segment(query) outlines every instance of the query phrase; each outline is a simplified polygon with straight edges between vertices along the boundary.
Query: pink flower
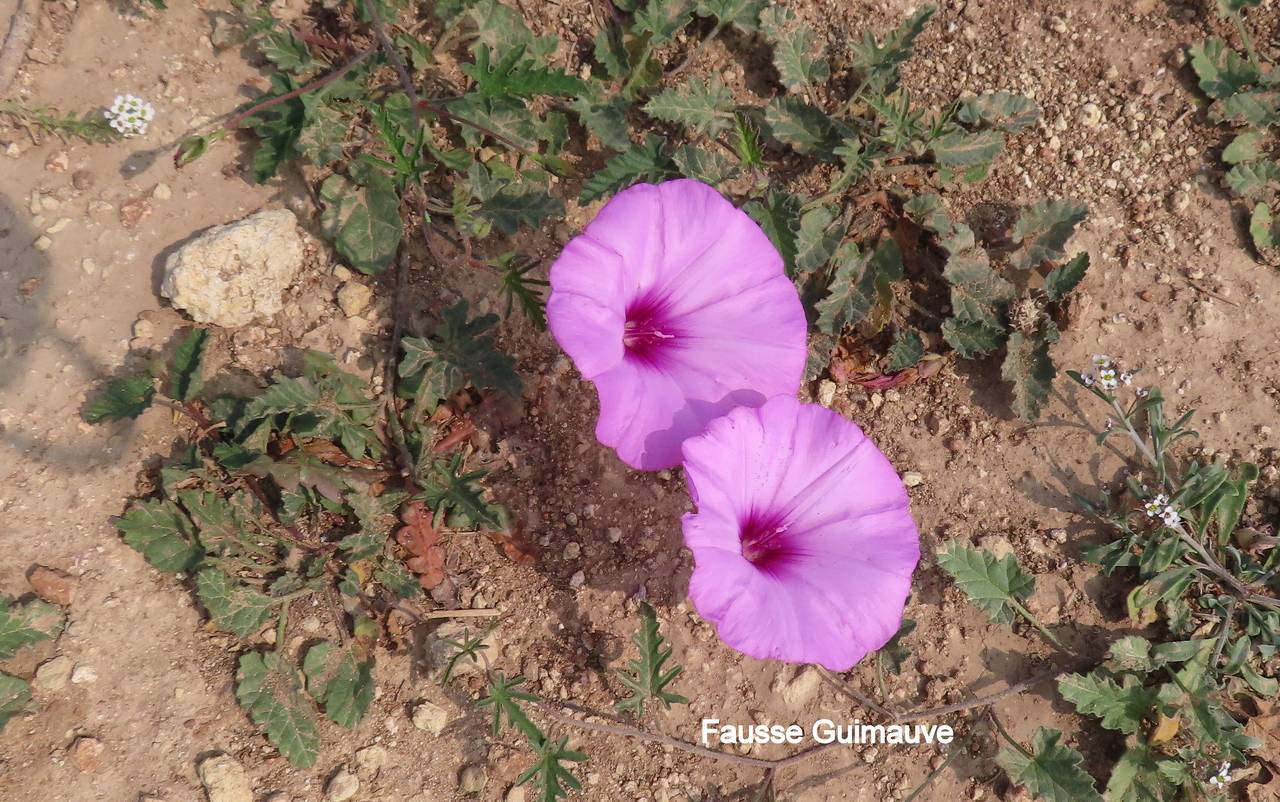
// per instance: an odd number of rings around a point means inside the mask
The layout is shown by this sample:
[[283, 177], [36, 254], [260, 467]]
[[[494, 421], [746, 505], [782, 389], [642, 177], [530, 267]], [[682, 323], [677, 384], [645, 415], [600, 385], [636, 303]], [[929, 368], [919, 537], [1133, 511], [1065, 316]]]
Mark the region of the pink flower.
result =
[[628, 465], [645, 471], [677, 466], [682, 441], [703, 431], [707, 422], [740, 405], [757, 406], [775, 394], [796, 394], [806, 359], [806, 322], [797, 290], [784, 274], [782, 259], [760, 227], [707, 184], [677, 179], [660, 185], [640, 184], [619, 193], [604, 206], [582, 234], [569, 242], [551, 269], [547, 314], [551, 332], [585, 377], [596, 385], [601, 409], [595, 435]]
[[739, 408], [710, 423], [704, 435], [687, 440], [683, 447], [687, 481], [698, 510], [683, 517], [684, 540], [696, 559], [688, 593], [701, 616], [717, 624], [719, 637], [729, 646], [753, 657], [799, 663], [814, 662], [836, 671], [846, 671], [868, 653], [882, 647], [899, 630], [912, 572], [919, 559], [919, 533], [909, 511], [906, 490], [889, 461], [857, 426], [828, 409], [779, 395], [758, 408]]

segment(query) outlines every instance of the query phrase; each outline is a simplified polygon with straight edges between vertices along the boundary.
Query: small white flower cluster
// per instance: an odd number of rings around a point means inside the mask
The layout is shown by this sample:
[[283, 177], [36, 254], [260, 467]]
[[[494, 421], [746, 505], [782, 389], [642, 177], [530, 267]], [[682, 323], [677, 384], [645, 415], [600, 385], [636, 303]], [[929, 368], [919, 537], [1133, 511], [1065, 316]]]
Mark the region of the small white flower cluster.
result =
[[1231, 767], [1229, 762], [1223, 762], [1220, 766], [1217, 774], [1209, 779], [1209, 785], [1216, 789], [1225, 789], [1230, 779], [1230, 769]]
[[1160, 517], [1165, 525], [1171, 527], [1178, 525], [1181, 519], [1179, 513], [1173, 506], [1169, 505], [1169, 497], [1162, 492], [1144, 504], [1143, 509], [1149, 518]]
[[138, 97], [129, 94], [117, 95], [110, 108], [104, 110], [104, 115], [109, 121], [112, 128], [127, 138], [145, 134], [149, 124], [155, 116], [155, 109], [151, 104]]
[[1096, 385], [1105, 391], [1111, 391], [1117, 389], [1120, 385], [1131, 386], [1134, 377], [1133, 373], [1128, 371], [1120, 371], [1113, 363], [1110, 357], [1104, 354], [1094, 354], [1090, 363], [1098, 373], [1088, 372], [1081, 374], [1081, 380], [1086, 387], [1092, 387]]

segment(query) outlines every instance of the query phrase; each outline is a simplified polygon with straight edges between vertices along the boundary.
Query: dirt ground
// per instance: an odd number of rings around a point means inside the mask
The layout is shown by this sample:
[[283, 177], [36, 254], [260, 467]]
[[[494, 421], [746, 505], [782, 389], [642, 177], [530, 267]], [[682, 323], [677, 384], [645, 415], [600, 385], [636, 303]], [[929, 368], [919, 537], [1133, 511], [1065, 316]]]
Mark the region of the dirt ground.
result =
[[[159, 407], [129, 425], [89, 428], [77, 414], [91, 388], [164, 341], [180, 323], [156, 292], [164, 256], [194, 233], [265, 207], [289, 207], [314, 232], [315, 205], [297, 176], [256, 187], [246, 175], [243, 149], [227, 141], [181, 172], [171, 164], [172, 147], [190, 128], [230, 109], [266, 81], [238, 48], [213, 49], [208, 33], [230, 2], [173, 0], [165, 14], [139, 14], [127, 2], [46, 1], [46, 15], [14, 93], [26, 103], [75, 110], [99, 108], [125, 90], [153, 101], [158, 117], [146, 137], [107, 146], [33, 138], [22, 127], [0, 127], [0, 594], [22, 596], [35, 564], [64, 568], [79, 579], [66, 633], [8, 666], [23, 677], [54, 654], [94, 669], [36, 703], [0, 733], [0, 802], [203, 800], [195, 765], [206, 755], [224, 751], [246, 766], [258, 800], [321, 800], [327, 780], [371, 744], [386, 748], [382, 766], [361, 766], [358, 800], [426, 802], [459, 799], [462, 769], [484, 766], [483, 800], [523, 800], [509, 789], [529, 758], [514, 739], [486, 743], [484, 717], [468, 707], [462, 685], [445, 690], [421, 675], [408, 653], [379, 653], [379, 698], [355, 732], [323, 724], [323, 752], [314, 769], [293, 769], [275, 752], [233, 700], [233, 642], [204, 626], [188, 590], [122, 543], [109, 519], [121, 512], [144, 463], [165, 449], [175, 422]], [[926, 101], [941, 102], [961, 92], [1012, 88], [1044, 106], [1045, 122], [1015, 139], [989, 182], [962, 199], [971, 208], [1069, 195], [1090, 203], [1091, 219], [1075, 244], [1092, 254], [1084, 316], [1054, 349], [1059, 366], [1083, 366], [1094, 352], [1116, 355], [1166, 392], [1176, 413], [1196, 406], [1206, 447], [1267, 465], [1276, 464], [1274, 425], [1280, 397], [1280, 275], [1250, 258], [1240, 216], [1221, 190], [1220, 133], [1208, 126], [1182, 52], [1220, 26], [1209, 3], [1154, 0], [948, 1], [926, 32], [903, 82]], [[452, 544], [449, 567], [461, 606], [495, 607], [506, 615], [490, 655], [544, 696], [608, 710], [620, 687], [611, 671], [625, 660], [638, 596], [654, 603], [686, 673], [677, 687], [692, 703], [658, 715], [652, 727], [695, 741], [700, 718], [808, 724], [820, 716], [850, 721], [860, 711], [810, 672], [742, 657], [722, 646], [684, 600], [691, 563], [681, 544], [679, 516], [690, 507], [679, 472], [633, 473], [594, 441], [595, 396], [551, 341], [516, 322], [504, 330], [504, 347], [518, 358], [527, 391], [486, 432], [512, 456], [490, 482], [542, 552], [537, 566], [516, 566], [483, 540]], [[918, 471], [925, 481], [910, 491], [925, 553], [906, 615], [919, 623], [903, 675], [888, 678], [892, 702], [904, 709], [956, 701], [1002, 688], [1050, 665], [1045, 648], [989, 621], [951, 589], [930, 555], [951, 537], [1014, 550], [1038, 579], [1034, 608], [1072, 646], [1087, 651], [1126, 628], [1123, 593], [1079, 560], [1079, 548], [1096, 537], [1069, 497], [1115, 479], [1122, 461], [1091, 443], [1101, 412], [1064, 383], [1043, 421], [1031, 426], [1012, 418], [995, 361], [949, 364], [931, 381], [882, 393], [841, 386], [832, 405], [864, 427], [901, 471]], [[378, 282], [375, 310], [348, 320], [333, 302], [335, 259], [317, 237], [304, 275], [275, 324], [216, 334], [216, 358], [260, 372], [278, 363], [282, 348], [323, 347], [366, 367], [386, 326], [387, 287]], [[625, 739], [566, 731], [591, 758], [581, 771], [584, 799], [659, 802], [730, 799], [762, 778], [760, 772]], [[838, 749], [778, 776], [779, 798], [807, 802], [903, 799], [942, 758], [926, 748]], [[1043, 687], [997, 706], [1005, 725], [1025, 741], [1038, 725], [1060, 727], [1100, 772], [1121, 743], [1075, 739], [1082, 722]], [[919, 799], [1012, 799], [987, 739], [978, 739]], [[789, 2], [834, 40], [897, 23], [911, 2]], [[415, 256], [415, 300], [428, 316], [461, 294], [476, 300], [485, 287]], [[581, 31], [588, 0], [524, 0], [537, 32]], [[413, 727], [409, 711], [424, 698], [448, 709], [454, 719], [438, 737]], [[576, 210], [531, 245], [545, 258], [586, 218]], [[100, 766], [78, 767], [69, 748], [82, 735], [105, 745]], [[742, 80], [735, 55], [718, 43], [706, 55], [711, 68]], [[874, 673], [864, 665], [851, 682], [873, 693]], [[1277, 0], [1266, 0], [1255, 19], [1280, 19]], [[751, 754], [777, 758], [785, 750], [767, 746]], [[32, 245], [51, 226], [51, 248]], [[0, 0], [2, 21], [16, 0]]]

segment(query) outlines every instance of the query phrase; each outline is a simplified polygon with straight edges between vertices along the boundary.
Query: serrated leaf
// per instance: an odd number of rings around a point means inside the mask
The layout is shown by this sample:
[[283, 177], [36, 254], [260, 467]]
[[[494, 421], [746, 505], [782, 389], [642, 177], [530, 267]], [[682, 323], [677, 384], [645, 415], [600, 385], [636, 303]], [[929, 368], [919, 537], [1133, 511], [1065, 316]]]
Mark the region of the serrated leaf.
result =
[[170, 367], [169, 388], [169, 396], [175, 400], [186, 402], [194, 399], [200, 392], [203, 386], [202, 368], [204, 351], [209, 330], [201, 328], [193, 328], [176, 350]]
[[825, 205], [813, 208], [801, 216], [799, 229], [796, 240], [795, 270], [797, 275], [803, 275], [822, 268], [828, 263], [843, 238], [844, 230], [842, 226], [835, 225], [837, 216], [834, 208]]
[[917, 628], [917, 622], [910, 619], [903, 619], [899, 629], [891, 639], [875, 653], [882, 668], [896, 675], [901, 674], [902, 668], [912, 652], [902, 644], [902, 640], [912, 633]]
[[468, 320], [469, 305], [465, 300], [443, 310], [441, 320], [429, 338], [403, 337], [402, 344], [405, 354], [398, 367], [399, 375], [412, 383], [416, 399], [427, 409], [434, 410], [437, 403], [468, 386], [496, 389], [518, 397], [521, 385], [513, 360], [497, 348], [490, 330], [498, 323], [498, 315], [489, 314]]
[[[255, 182], [261, 184], [268, 181], [278, 173], [281, 165], [299, 155], [299, 143], [308, 118], [307, 103], [297, 97], [257, 113], [243, 124], [250, 126], [260, 141], [252, 159], [251, 170]], [[285, 74], [278, 73], [272, 76], [271, 91], [265, 96], [256, 99], [256, 103], [264, 103], [270, 99], [283, 96], [299, 88], [298, 84]]]
[[615, 704], [618, 712], [633, 712], [638, 718], [643, 717], [645, 704], [651, 701], [662, 704], [665, 709], [670, 709], [672, 704], [688, 704], [688, 699], [665, 689], [683, 672], [683, 667], [677, 666], [667, 669], [665, 665], [672, 655], [674, 649], [664, 645], [664, 639], [660, 633], [655, 609], [646, 602], [642, 602], [640, 607], [641, 627], [632, 639], [640, 651], [640, 659], [629, 661], [629, 672], [619, 671], [619, 678], [630, 691], [629, 696]]
[[314, 765], [318, 756], [319, 738], [316, 726], [298, 692], [295, 669], [283, 663], [276, 653], [249, 652], [240, 656], [237, 673], [236, 698], [256, 724], [264, 729], [270, 741], [290, 763], [297, 767], [308, 768]]
[[384, 559], [379, 562], [373, 573], [373, 578], [396, 596], [403, 599], [413, 598], [420, 594], [421, 587], [416, 577], [397, 559]]
[[1102, 671], [1095, 671], [1089, 674], [1069, 674], [1059, 680], [1058, 687], [1059, 693], [1082, 713], [1099, 718], [1104, 728], [1130, 734], [1138, 732], [1146, 715], [1152, 710], [1156, 703], [1156, 694], [1154, 689], [1145, 688], [1135, 675], [1129, 674], [1122, 675], [1122, 685]]
[[60, 609], [40, 599], [32, 599], [26, 602], [16, 604], [0, 596], [0, 660], [10, 659], [22, 648], [31, 644], [55, 638], [61, 633], [64, 623], [64, 615]]
[[950, 299], [954, 316], [960, 320], [982, 324], [988, 328], [997, 329], [1002, 327], [1000, 320], [1005, 306], [1016, 294], [1015, 287], [991, 268], [986, 252], [978, 248], [950, 255], [942, 273], [951, 287]]
[[203, 551], [196, 540], [189, 520], [176, 505], [168, 501], [152, 500], [135, 504], [127, 513], [115, 522], [122, 535], [125, 543], [141, 553], [147, 561], [159, 570], [170, 572], [186, 571], [195, 566], [203, 556]]
[[308, 45], [286, 28], [272, 27], [259, 36], [255, 44], [260, 53], [284, 72], [303, 73], [320, 66], [324, 66], [326, 62], [315, 60]]
[[1250, 234], [1256, 248], [1260, 251], [1280, 247], [1280, 222], [1275, 217], [1266, 203], [1258, 203], [1251, 216], [1250, 223]]
[[697, 15], [704, 17], [714, 17], [721, 27], [733, 26], [745, 33], [752, 33], [760, 29], [760, 17], [766, 6], [768, 0], [698, 0]]
[[1155, 666], [1151, 654], [1151, 644], [1147, 639], [1140, 636], [1126, 636], [1113, 642], [1108, 649], [1108, 654], [1107, 666], [1116, 671], [1134, 671], [1142, 673], [1150, 672]]
[[0, 729], [3, 729], [9, 720], [23, 712], [29, 703], [32, 697], [30, 684], [24, 680], [0, 671]]
[[155, 390], [154, 381], [149, 374], [129, 377], [112, 379], [104, 391], [85, 406], [81, 417], [88, 423], [136, 418], [151, 405]]
[[758, 223], [782, 256], [787, 275], [794, 278], [796, 273], [797, 236], [794, 226], [794, 221], [798, 213], [800, 205], [799, 199], [787, 193], [770, 189], [763, 201], [751, 201], [743, 206], [743, 210]]
[[504, 531], [507, 526], [507, 515], [505, 509], [484, 499], [483, 492], [477, 482], [487, 474], [484, 470], [463, 471], [461, 455], [456, 455], [450, 460], [436, 460], [430, 466], [429, 472], [419, 478], [422, 491], [420, 497], [436, 515], [451, 514], [462, 517], [468, 526], [486, 527], [494, 531]]
[[642, 181], [657, 182], [676, 173], [675, 165], [663, 151], [663, 139], [654, 135], [648, 135], [642, 145], [632, 145], [628, 150], [609, 160], [602, 169], [590, 176], [584, 183], [579, 196], [579, 203], [587, 204]]
[[603, 145], [617, 151], [624, 151], [632, 147], [626, 114], [630, 106], [626, 99], [618, 96], [607, 99], [585, 96], [575, 98], [570, 107], [578, 116], [583, 126], [598, 137]]
[[196, 529], [198, 541], [205, 552], [212, 554], [223, 554], [229, 549], [243, 544], [248, 535], [245, 524], [241, 517], [242, 511], [216, 493], [197, 489], [177, 491], [177, 497]]
[[1040, 120], [1042, 112], [1038, 104], [1029, 98], [1006, 91], [997, 91], [983, 94], [966, 100], [956, 112], [956, 118], [959, 122], [976, 127], [994, 128], [1009, 133], [1016, 133]]
[[1087, 218], [1088, 208], [1083, 204], [1070, 200], [1055, 200], [1038, 203], [1026, 209], [1015, 224], [1012, 234], [1012, 240], [1022, 246], [1010, 256], [1010, 263], [1021, 269], [1031, 269], [1046, 263], [1058, 262], [1065, 257], [1064, 246], [1075, 232], [1078, 225]]
[[887, 95], [893, 92], [898, 84], [901, 65], [912, 56], [915, 42], [929, 21], [936, 12], [936, 8], [927, 5], [919, 8], [887, 36], [883, 44], [878, 43], [872, 34], [865, 31], [861, 40], [850, 45], [854, 68], [860, 73], [863, 86], [875, 95]]
[[1105, 802], [1163, 802], [1167, 798], [1165, 792], [1168, 787], [1161, 774], [1160, 765], [1156, 758], [1157, 753], [1144, 744], [1139, 743], [1129, 747], [1116, 763], [1105, 789]]
[[652, 97], [643, 108], [648, 115], [662, 121], [683, 125], [693, 131], [713, 139], [719, 134], [732, 126], [734, 105], [732, 93], [719, 79], [714, 78], [707, 81], [694, 79]]
[[1234, 165], [1240, 164], [1260, 159], [1263, 155], [1262, 143], [1265, 139], [1265, 134], [1258, 131], [1247, 131], [1236, 136], [1232, 141], [1223, 151], [1222, 157], [1224, 162]]
[[739, 166], [717, 151], [690, 144], [686, 144], [677, 147], [671, 154], [672, 160], [682, 175], [715, 186], [731, 179], [738, 174]]
[[1254, 90], [1239, 93], [1217, 101], [1211, 106], [1209, 114], [1211, 120], [1218, 122], [1235, 122], [1260, 127], [1264, 127], [1280, 122], [1280, 91], [1265, 91]]
[[493, 51], [522, 46], [526, 48], [530, 57], [535, 60], [544, 61], [554, 52], [557, 39], [553, 36], [535, 37], [526, 24], [521, 14], [498, 0], [476, 0], [463, 12], [476, 29], [476, 42], [474, 48], [484, 45]]
[[537, 802], [556, 802], [561, 798], [568, 796], [569, 790], [580, 790], [581, 786], [579, 782], [569, 769], [561, 764], [568, 762], [581, 762], [588, 759], [585, 754], [567, 749], [568, 738], [563, 738], [557, 741], [544, 736], [539, 741], [531, 743], [535, 752], [536, 762], [516, 779], [515, 786], [531, 783], [535, 791]]
[[1191, 64], [1198, 77], [1201, 90], [1212, 99], [1227, 99], [1260, 80], [1259, 69], [1238, 52], [1229, 48], [1222, 40], [1211, 38], [1190, 48]]
[[943, 322], [942, 335], [947, 343], [964, 358], [974, 358], [998, 349], [1008, 333], [1002, 326], [996, 326], [980, 321], [956, 318], [951, 318]]
[[527, 181], [505, 186], [490, 197], [482, 201], [475, 213], [491, 222], [494, 229], [507, 236], [512, 236], [523, 226], [533, 229], [538, 228], [543, 221], [551, 217], [562, 216], [564, 212], [564, 202], [553, 196], [541, 185]]
[[345, 154], [343, 147], [348, 130], [348, 120], [346, 115], [341, 111], [328, 104], [315, 104], [299, 138], [297, 145], [298, 149], [314, 166], [323, 168], [343, 159]]
[[828, 289], [828, 294], [814, 305], [819, 315], [816, 325], [818, 330], [828, 334], [837, 334], [846, 328], [867, 321], [871, 331], [879, 331], [887, 322], [887, 313], [892, 302], [892, 285], [903, 278], [904, 268], [900, 249], [892, 238], [884, 237], [873, 253], [863, 254], [851, 243], [842, 244], [836, 255], [837, 268]]
[[1271, 187], [1280, 186], [1280, 163], [1272, 161], [1256, 161], [1236, 165], [1229, 171], [1226, 177], [1227, 184], [1236, 195], [1249, 199], [1264, 192]]
[[1048, 398], [1056, 372], [1048, 351], [1048, 342], [1038, 334], [1029, 336], [1015, 330], [1008, 340], [1006, 356], [1003, 362], [1001, 373], [1003, 379], [1013, 385], [1014, 396], [1013, 409], [1023, 420], [1036, 420]]
[[273, 599], [235, 580], [221, 571], [214, 569], [204, 569], [196, 576], [196, 593], [215, 626], [245, 639], [259, 631], [272, 616]]
[[647, 0], [643, 8], [637, 11], [634, 16], [634, 25], [636, 32], [649, 33], [653, 44], [661, 44], [671, 40], [692, 21], [691, 0]]
[[1040, 726], [1033, 737], [1032, 753], [1029, 757], [1020, 748], [1008, 747], [997, 754], [996, 761], [1010, 776], [1015, 783], [1026, 786], [1032, 794], [1046, 802], [1104, 802], [1097, 792], [1092, 779], [1081, 767], [1083, 756], [1074, 749], [1061, 745], [1062, 732]]
[[380, 171], [369, 171], [367, 186], [359, 186], [343, 176], [335, 174], [324, 181], [319, 190], [320, 197], [327, 205], [321, 215], [320, 223], [323, 233], [332, 240], [337, 251], [352, 268], [367, 274], [376, 274], [388, 269], [398, 250], [403, 230], [400, 212], [400, 200], [392, 180]]
[[1090, 262], [1089, 253], [1081, 252], [1066, 263], [1050, 271], [1046, 277], [1044, 287], [1046, 296], [1050, 301], [1057, 302], [1061, 301], [1075, 289], [1084, 278]]
[[497, 63], [492, 63], [490, 47], [482, 42], [476, 45], [474, 63], [461, 65], [461, 70], [475, 81], [475, 91], [488, 96], [532, 98], [541, 95], [560, 95], [577, 96], [582, 94], [588, 89], [586, 83], [578, 77], [568, 75], [563, 70], [547, 68], [526, 57], [526, 45], [519, 45], [508, 49]]
[[825, 112], [796, 98], [788, 96], [775, 97], [765, 108], [764, 119], [773, 138], [782, 143], [789, 145], [799, 153], [829, 159], [839, 143], [838, 131], [834, 122]]
[[1000, 131], [988, 129], [972, 132], [957, 129], [934, 139], [930, 145], [938, 164], [950, 167], [967, 167], [990, 164], [1003, 148], [1004, 138]]
[[967, 546], [954, 540], [938, 557], [938, 565], [951, 575], [959, 588], [997, 623], [1008, 624], [1013, 622], [1017, 607], [1031, 595], [1035, 586], [1034, 579], [1022, 570], [1013, 555], [1008, 554], [998, 560], [989, 552]]
[[807, 23], [797, 22], [797, 15], [789, 9], [779, 5], [767, 7], [760, 15], [760, 27], [773, 47], [773, 61], [784, 87], [791, 91], [804, 91], [825, 82], [830, 75], [830, 68], [823, 52], [816, 54], [815, 33]]
[[897, 331], [892, 345], [889, 352], [889, 361], [885, 372], [894, 373], [916, 365], [920, 362], [924, 355], [924, 345], [920, 334], [915, 328], [905, 328]]
[[362, 656], [360, 647], [354, 644], [345, 648], [340, 648], [329, 642], [322, 642], [311, 647], [304, 658], [303, 667], [309, 694], [320, 703], [331, 720], [347, 729], [354, 729], [367, 712], [374, 696], [375, 686], [373, 675], [374, 659]]

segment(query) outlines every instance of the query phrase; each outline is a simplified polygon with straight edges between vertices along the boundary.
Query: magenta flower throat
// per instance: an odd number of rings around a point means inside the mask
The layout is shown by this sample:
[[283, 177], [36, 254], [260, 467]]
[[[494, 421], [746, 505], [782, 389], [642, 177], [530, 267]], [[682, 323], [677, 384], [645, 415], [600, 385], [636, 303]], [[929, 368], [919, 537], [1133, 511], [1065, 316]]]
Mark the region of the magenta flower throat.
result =
[[919, 552], [919, 533], [909, 511], [906, 491], [891, 464], [857, 426], [828, 409], [779, 395], [758, 408], [739, 408], [710, 423], [705, 433], [684, 442], [685, 472], [697, 510], [683, 517], [684, 537], [696, 560], [688, 594], [701, 616], [716, 624], [721, 641], [752, 657], [799, 663], [815, 662], [835, 671], [846, 671], [868, 653], [882, 647], [898, 630]]
[[690, 180], [676, 180], [659, 185], [639, 184], [615, 195], [580, 235], [568, 243], [552, 268], [547, 314], [551, 332], [585, 378], [595, 383], [601, 404], [596, 436], [630, 466], [652, 471], [679, 465], [681, 442], [704, 431], [707, 422], [738, 406], [757, 406], [773, 395], [797, 392], [806, 356], [806, 324], [798, 293], [784, 273], [782, 259], [758, 225], [709, 186]]

